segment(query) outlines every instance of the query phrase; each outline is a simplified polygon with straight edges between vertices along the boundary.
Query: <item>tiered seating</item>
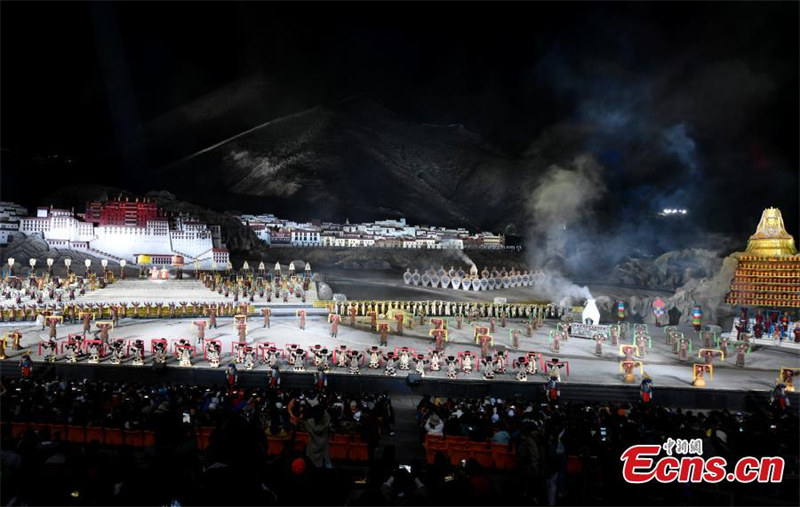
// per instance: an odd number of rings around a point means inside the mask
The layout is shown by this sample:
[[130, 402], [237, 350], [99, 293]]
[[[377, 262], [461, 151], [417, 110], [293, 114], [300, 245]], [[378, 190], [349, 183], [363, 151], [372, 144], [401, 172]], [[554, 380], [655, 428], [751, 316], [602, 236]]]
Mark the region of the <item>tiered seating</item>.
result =
[[[37, 432], [49, 426], [52, 438], [60, 437], [64, 441], [81, 444], [96, 441], [109, 446], [125, 446], [137, 448], [149, 447], [155, 444], [155, 435], [154, 431], [132, 430], [87, 426], [19, 422], [3, 423], [9, 424], [13, 437], [21, 437], [29, 427]], [[363, 462], [368, 460], [368, 445], [357, 436], [340, 434], [333, 434], [330, 438], [330, 447], [331, 459]], [[281, 455], [288, 437], [267, 436], [268, 445], [267, 450], [267, 455]], [[204, 450], [209, 446], [212, 427], [198, 427], [195, 433], [199, 450]], [[296, 432], [294, 442], [294, 450], [304, 452], [309, 439], [308, 433], [302, 432]]]
[[125, 430], [118, 428], [106, 428], [102, 427], [73, 425], [19, 422], [9, 423], [13, 437], [21, 437], [28, 428], [38, 432], [45, 428], [49, 428], [51, 437], [60, 439], [67, 442], [81, 444], [96, 441], [109, 446], [126, 446], [138, 448], [148, 447], [155, 444], [155, 432], [144, 430]]
[[463, 460], [475, 459], [483, 468], [493, 468], [499, 470], [510, 470], [516, 468], [516, 451], [507, 445], [493, 443], [488, 440], [484, 442], [472, 442], [466, 437], [456, 436], [442, 437], [430, 435], [426, 435], [424, 445], [428, 464], [432, 464], [437, 452], [445, 453], [452, 465], [457, 465]]
[[[361, 441], [359, 437], [345, 434], [332, 434], [329, 439], [331, 460], [338, 460], [363, 461], [368, 461], [368, 453], [367, 444]], [[289, 436], [280, 437], [267, 435], [267, 455], [280, 455], [284, 448], [286, 442], [290, 440]], [[301, 452], [305, 450], [309, 437], [308, 433], [302, 432], [295, 433], [294, 450]]]

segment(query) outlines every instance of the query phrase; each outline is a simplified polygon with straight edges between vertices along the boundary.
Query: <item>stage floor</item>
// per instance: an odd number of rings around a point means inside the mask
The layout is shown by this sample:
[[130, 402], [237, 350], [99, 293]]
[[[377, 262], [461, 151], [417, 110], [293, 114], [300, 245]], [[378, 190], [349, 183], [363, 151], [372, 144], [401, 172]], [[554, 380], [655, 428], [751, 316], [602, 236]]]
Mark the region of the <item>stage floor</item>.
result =
[[[556, 323], [550, 320], [530, 338], [524, 336], [524, 324], [518, 320], [509, 322], [506, 328], [496, 327], [495, 349], [506, 349], [512, 359], [531, 351], [544, 353], [546, 360], [553, 356], [569, 361], [570, 375], [561, 374], [564, 384], [573, 383], [614, 386], [623, 385], [619, 365], [618, 347], [605, 343], [602, 356], [595, 355], [595, 341], [576, 337], [561, 343], [561, 351], [555, 355], [548, 347], [548, 335]], [[308, 316], [305, 330], [299, 329], [297, 316], [273, 316], [270, 328], [262, 328], [263, 319], [253, 318], [249, 321], [248, 342], [274, 342], [280, 347], [293, 343], [307, 347], [317, 344], [333, 349], [343, 344], [361, 351], [379, 342], [378, 334], [368, 331], [366, 322], [358, 323], [356, 328], [340, 324], [337, 339], [330, 337], [330, 326], [325, 316]], [[735, 356], [714, 360], [714, 375], [707, 387], [695, 389], [756, 391], [769, 390], [774, 384], [780, 367], [800, 368], [800, 353], [795, 347], [756, 345], [747, 358], [745, 368], [735, 367]], [[657, 387], [691, 387], [692, 376], [691, 363], [702, 362], [697, 356], [699, 341], [695, 338], [694, 357], [690, 361], [680, 362], [665, 343], [663, 330], [651, 326], [652, 346], [643, 360], [645, 369]], [[111, 338], [143, 338], [147, 344], [146, 364], [151, 364], [148, 341], [152, 338], [189, 338], [195, 344], [195, 330], [191, 319], [124, 319], [110, 333]], [[386, 350], [406, 346], [425, 353], [434, 346], [427, 333], [432, 327], [429, 320], [425, 326], [416, 325], [401, 336], [390, 333]], [[42, 361], [37, 354], [38, 342], [47, 338], [48, 331], [32, 323], [5, 323], [0, 329], [4, 333], [16, 328], [23, 333], [23, 350], [30, 349], [34, 361]], [[237, 338], [231, 318], [218, 318], [219, 329], [206, 329], [206, 339], [220, 339], [223, 343], [222, 369], [231, 359], [231, 343]], [[472, 341], [472, 328], [455, 329], [455, 321], [451, 319], [450, 341], [445, 346], [446, 355], [466, 350], [479, 354], [481, 349]], [[487, 383], [476, 368], [470, 375], [459, 373], [458, 381]], [[58, 328], [58, 336], [81, 332], [81, 324], [66, 324]], [[521, 330], [520, 349], [510, 349], [509, 331], [513, 329]], [[496, 375], [495, 381], [514, 381], [515, 370], [508, 369], [507, 373]], [[385, 376], [382, 369], [374, 370], [362, 367], [361, 376]], [[200, 353], [192, 368], [210, 369]], [[12, 351], [9, 345], [5, 351], [10, 360], [17, 359], [23, 351]], [[444, 371], [430, 372], [426, 370], [426, 377], [445, 379]], [[529, 383], [546, 380], [541, 371], [537, 378], [529, 377]], [[168, 368], [184, 369], [171, 357]], [[681, 329], [688, 336], [695, 336], [695, 332], [687, 326]], [[255, 371], [267, 372], [266, 366], [258, 365]], [[397, 378], [405, 377], [407, 372], [398, 370]], [[115, 367], [104, 361], [97, 367]], [[332, 366], [333, 373], [346, 372]], [[58, 363], [63, 363], [63, 356], [59, 356]]]

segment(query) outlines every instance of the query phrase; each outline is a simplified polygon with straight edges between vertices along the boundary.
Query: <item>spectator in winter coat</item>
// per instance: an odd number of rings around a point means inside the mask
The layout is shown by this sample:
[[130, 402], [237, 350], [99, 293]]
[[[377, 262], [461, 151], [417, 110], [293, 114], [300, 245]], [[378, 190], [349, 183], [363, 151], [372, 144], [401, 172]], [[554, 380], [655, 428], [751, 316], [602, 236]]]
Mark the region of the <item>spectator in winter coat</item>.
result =
[[425, 429], [428, 435], [432, 435], [441, 436], [443, 435], [444, 424], [440, 417], [434, 412], [428, 419], [425, 425]]

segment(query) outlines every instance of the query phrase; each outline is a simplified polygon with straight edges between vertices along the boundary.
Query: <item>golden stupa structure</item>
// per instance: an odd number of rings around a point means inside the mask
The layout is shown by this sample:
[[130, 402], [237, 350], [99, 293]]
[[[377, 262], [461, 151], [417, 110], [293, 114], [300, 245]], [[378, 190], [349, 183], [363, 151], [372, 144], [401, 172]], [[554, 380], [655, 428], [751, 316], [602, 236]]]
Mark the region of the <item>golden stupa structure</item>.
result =
[[733, 305], [783, 308], [800, 308], [800, 258], [797, 254], [794, 238], [786, 232], [780, 209], [767, 207], [763, 212], [756, 231], [749, 239], [746, 251], [738, 257], [738, 263], [726, 302]]

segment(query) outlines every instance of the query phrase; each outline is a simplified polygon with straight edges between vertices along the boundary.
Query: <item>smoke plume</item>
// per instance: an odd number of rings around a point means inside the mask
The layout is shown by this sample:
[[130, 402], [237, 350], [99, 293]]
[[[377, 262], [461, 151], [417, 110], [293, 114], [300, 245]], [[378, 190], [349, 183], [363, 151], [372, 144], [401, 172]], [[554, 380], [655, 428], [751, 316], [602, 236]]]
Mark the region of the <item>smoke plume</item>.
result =
[[569, 280], [558, 271], [547, 269], [540, 269], [533, 273], [533, 281], [532, 290], [536, 296], [556, 302], [561, 306], [570, 306], [574, 304], [583, 303], [583, 300], [592, 298], [592, 295], [588, 287], [578, 285]]
[[471, 268], [472, 266], [476, 266], [469, 256], [466, 255], [463, 250], [455, 249], [457, 250], [454, 250], [457, 255], [459, 259], [466, 263], [467, 267], [467, 268]]
[[591, 155], [582, 154], [566, 165], [551, 165], [544, 173], [525, 206], [532, 223], [528, 235], [528, 264], [535, 269], [533, 291], [537, 296], [556, 301], [561, 305], [567, 305], [592, 297], [588, 287], [575, 284], [564, 276], [561, 271], [565, 266], [564, 261], [570, 258], [571, 236], [583, 230], [586, 219], [591, 216], [595, 204], [600, 201], [606, 192], [602, 168]]
[[[582, 220], [591, 214], [594, 204], [604, 196], [606, 189], [602, 176], [602, 169], [592, 156], [583, 154], [577, 157], [571, 163], [564, 167], [553, 165], [545, 172], [526, 205], [533, 222], [533, 236], [537, 244], [545, 246], [534, 249], [535, 253], [543, 254], [548, 258], [566, 256], [567, 238], [573, 228], [579, 225]], [[543, 264], [540, 259], [535, 265]]]

